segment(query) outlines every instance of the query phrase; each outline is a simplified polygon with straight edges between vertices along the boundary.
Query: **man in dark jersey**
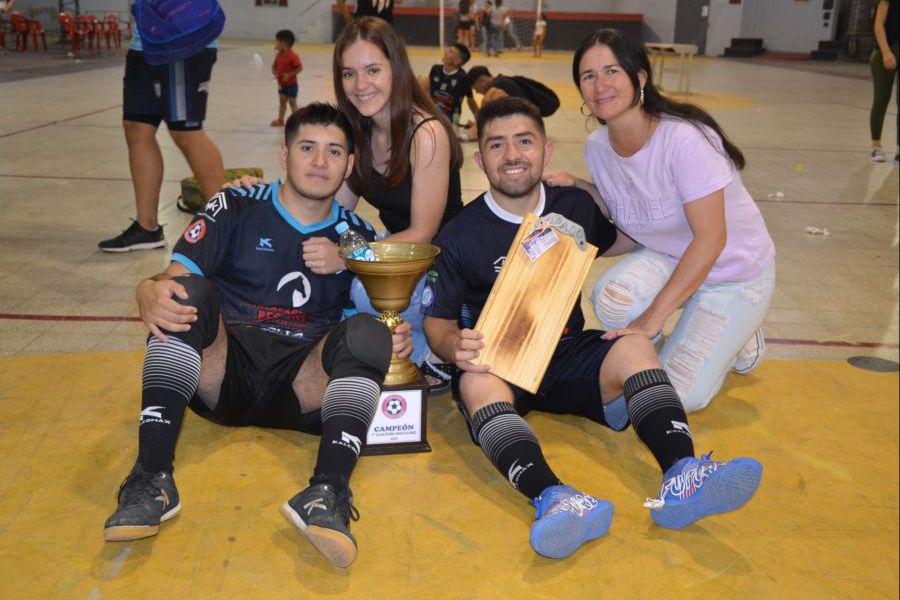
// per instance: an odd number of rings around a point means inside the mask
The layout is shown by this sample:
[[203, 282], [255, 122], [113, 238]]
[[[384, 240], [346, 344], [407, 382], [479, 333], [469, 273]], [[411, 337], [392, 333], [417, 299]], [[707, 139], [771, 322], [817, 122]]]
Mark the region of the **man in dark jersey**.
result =
[[583, 227], [587, 240], [608, 256], [623, 252], [634, 244], [604, 219], [588, 192], [572, 187], [547, 187], [541, 183], [542, 172], [552, 150], [536, 107], [521, 98], [503, 98], [484, 107], [478, 112], [479, 151], [474, 157], [489, 179], [490, 189], [471, 203], [440, 232], [435, 241], [442, 249], [424, 295], [425, 328], [430, 346], [442, 358], [457, 365], [463, 374], [454, 380], [454, 394], [467, 421], [471, 436], [502, 474], [536, 506], [536, 520], [531, 529], [530, 542], [536, 552], [550, 558], [565, 558], [586, 542], [606, 533], [613, 517], [613, 505], [563, 484], [545, 460], [535, 433], [521, 416], [531, 409], [582, 416], [620, 432], [630, 423], [657, 461], [664, 475], [659, 497], [646, 503], [655, 522], [667, 528], [682, 528], [705, 516], [738, 508], [752, 496], [760, 481], [762, 465], [752, 459], [736, 459], [726, 463], [694, 458], [693, 440], [682, 404], [647, 337], [587, 330], [577, 301], [536, 395], [508, 384], [490, 372], [490, 366], [472, 364], [484, 345], [481, 333], [471, 329], [482, 310], [525, 213], [556, 213]]
[[371, 16], [378, 17], [390, 23], [393, 23], [393, 10], [395, 5], [402, 3], [402, 0], [357, 0], [355, 14], [350, 12], [345, 0], [337, 0], [337, 6], [344, 16], [345, 23], [349, 23], [355, 18], [359, 18], [365, 16]]
[[419, 80], [420, 84], [428, 93], [437, 106], [447, 117], [452, 124], [459, 125], [454, 120], [454, 115], [460, 115], [463, 99], [465, 99], [473, 115], [477, 112], [478, 106], [467, 83], [466, 72], [462, 67], [467, 63], [471, 55], [469, 50], [465, 45], [457, 43], [448, 47], [443, 56], [442, 63], [433, 65], [428, 76], [420, 76]]
[[372, 316], [352, 313], [349, 292], [353, 275], [348, 271], [336, 272], [320, 258], [309, 258], [306, 242], [314, 237], [338, 240], [337, 228], [345, 223], [371, 241], [374, 229], [334, 200], [334, 194], [351, 171], [353, 135], [344, 115], [331, 105], [312, 103], [290, 116], [279, 160], [286, 171], [285, 182], [227, 189], [213, 197], [185, 231], [175, 247], [171, 264], [164, 272], [142, 282], [136, 291], [141, 317], [151, 332], [144, 362], [138, 460], [119, 490], [117, 511], [105, 522], [105, 539], [111, 541], [133, 540], [157, 534], [161, 522], [178, 514], [181, 505], [172, 475], [175, 445], [186, 407], [220, 425], [272, 427], [322, 435], [310, 486], [281, 506], [281, 513], [336, 566], [347, 567], [356, 557], [357, 545], [349, 530], [350, 517], [357, 518], [348, 481], [364, 444], [393, 348], [400, 356], [410, 353], [408, 329], [394, 335]]

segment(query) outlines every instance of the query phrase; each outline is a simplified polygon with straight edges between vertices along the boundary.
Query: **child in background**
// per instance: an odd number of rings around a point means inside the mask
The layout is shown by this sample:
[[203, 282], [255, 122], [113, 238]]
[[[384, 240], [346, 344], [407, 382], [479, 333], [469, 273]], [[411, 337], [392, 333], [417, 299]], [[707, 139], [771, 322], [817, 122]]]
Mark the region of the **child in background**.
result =
[[269, 124], [274, 127], [283, 127], [285, 123], [284, 118], [287, 105], [290, 104], [292, 114], [298, 110], [297, 100], [298, 90], [297, 76], [302, 70], [302, 63], [298, 55], [292, 49], [296, 38], [291, 30], [281, 30], [276, 33], [276, 41], [275, 45], [276, 55], [272, 65], [272, 72], [278, 84], [279, 108], [278, 118]]
[[547, 23], [542, 13], [539, 13], [535, 24], [534, 41], [534, 57], [540, 58], [542, 54], [542, 50], [546, 33]]

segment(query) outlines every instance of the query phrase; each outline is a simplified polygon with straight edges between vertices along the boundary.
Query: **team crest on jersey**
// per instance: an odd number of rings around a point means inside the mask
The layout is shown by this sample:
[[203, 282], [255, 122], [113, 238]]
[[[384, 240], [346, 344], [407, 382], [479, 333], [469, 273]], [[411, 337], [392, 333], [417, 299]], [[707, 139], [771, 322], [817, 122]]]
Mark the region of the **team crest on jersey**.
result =
[[421, 302], [422, 306], [426, 308], [430, 307], [434, 300], [434, 293], [431, 285], [429, 284], [424, 287]]
[[201, 240], [205, 236], [206, 230], [206, 225], [204, 219], [199, 219], [188, 227], [185, 231], [183, 237], [188, 243], [194, 244]]

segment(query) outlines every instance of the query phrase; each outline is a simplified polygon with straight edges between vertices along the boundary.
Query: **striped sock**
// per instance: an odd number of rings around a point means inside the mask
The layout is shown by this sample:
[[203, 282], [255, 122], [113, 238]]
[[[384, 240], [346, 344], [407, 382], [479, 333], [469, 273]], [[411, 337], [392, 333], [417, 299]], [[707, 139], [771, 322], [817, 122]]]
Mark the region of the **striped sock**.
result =
[[186, 407], [199, 385], [201, 359], [197, 350], [170, 334], [169, 342], [163, 342], [154, 336], [149, 339], [144, 361], [142, 383], [142, 408], [140, 416], [138, 462], [146, 472], [155, 473], [161, 471], [172, 472], [175, 447]]
[[326, 389], [321, 410], [322, 418], [322, 434], [314, 474], [310, 481], [311, 485], [328, 482], [338, 490], [346, 488], [361, 451], [365, 445], [367, 433], [376, 409], [381, 390], [380, 385], [371, 379], [363, 377], [345, 377], [331, 380]]
[[680, 459], [689, 456], [694, 456], [693, 440], [682, 403], [664, 370], [660, 369], [652, 369], [636, 373], [626, 380], [624, 387], [628, 415], [638, 436], [652, 452], [663, 472]]
[[508, 479], [511, 484], [528, 498], [533, 499], [540, 495], [543, 490], [560, 482], [547, 463], [542, 453], [540, 445], [533, 431], [508, 402], [497, 402], [483, 407], [474, 414], [472, 421], [480, 446], [499, 471]]

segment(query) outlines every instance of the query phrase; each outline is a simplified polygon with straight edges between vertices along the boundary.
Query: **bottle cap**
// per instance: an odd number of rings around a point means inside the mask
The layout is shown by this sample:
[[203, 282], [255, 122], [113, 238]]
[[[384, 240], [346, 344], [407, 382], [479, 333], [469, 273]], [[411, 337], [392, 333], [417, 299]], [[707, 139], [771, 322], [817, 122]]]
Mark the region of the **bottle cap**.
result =
[[343, 221], [339, 223], [338, 223], [335, 229], [338, 234], [341, 234], [349, 229], [349, 225], [345, 222]]

